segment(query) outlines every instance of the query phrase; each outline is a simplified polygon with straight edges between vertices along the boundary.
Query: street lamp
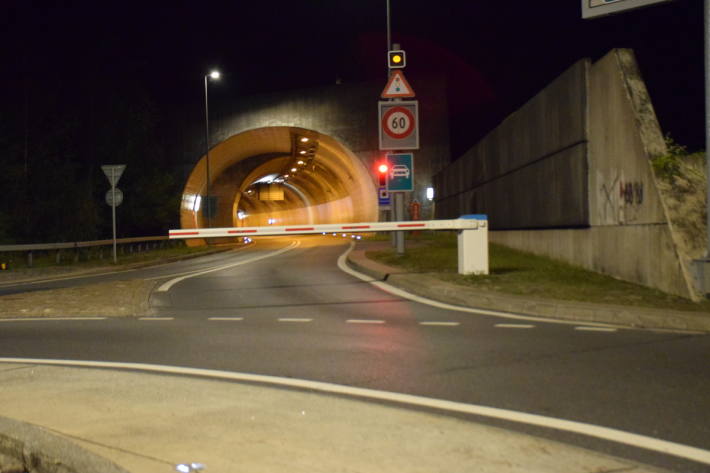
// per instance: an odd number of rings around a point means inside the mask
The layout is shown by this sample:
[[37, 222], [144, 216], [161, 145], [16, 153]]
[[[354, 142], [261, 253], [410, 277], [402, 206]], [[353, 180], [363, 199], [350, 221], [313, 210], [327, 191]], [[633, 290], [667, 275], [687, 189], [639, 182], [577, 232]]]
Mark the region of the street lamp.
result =
[[212, 208], [210, 196], [210, 174], [209, 151], [210, 146], [209, 141], [209, 123], [208, 100], [208, 79], [218, 80], [220, 77], [220, 71], [214, 70], [204, 76], [205, 113], [205, 129], [206, 151], [206, 197], [205, 208], [207, 215], [207, 228], [211, 227], [211, 218]]

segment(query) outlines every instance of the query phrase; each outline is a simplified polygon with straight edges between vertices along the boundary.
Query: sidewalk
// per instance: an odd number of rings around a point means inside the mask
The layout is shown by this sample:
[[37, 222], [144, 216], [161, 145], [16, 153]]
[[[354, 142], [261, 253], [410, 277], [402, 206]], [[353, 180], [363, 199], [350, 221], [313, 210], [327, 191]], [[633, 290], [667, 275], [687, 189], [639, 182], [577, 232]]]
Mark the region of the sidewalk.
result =
[[[24, 450], [26, 456], [43, 454], [46, 462], [61, 462], [69, 468], [54, 471], [92, 471], [145, 473], [174, 472], [176, 464], [193, 462], [205, 464], [205, 472], [216, 472], [393, 473], [469, 472], [486, 473], [572, 473], [611, 471], [650, 473], [658, 470], [564, 444], [438, 414], [321, 393], [189, 376], [148, 374], [139, 372], [7, 363], [0, 366], [0, 457]], [[69, 455], [57, 454], [68, 441], [75, 445]], [[1, 417], [10, 415], [18, 423]], [[102, 458], [116, 464], [108, 466]], [[71, 469], [82, 464], [84, 469]]]
[[360, 241], [355, 248], [348, 256], [348, 263], [355, 270], [416, 295], [441, 302], [472, 308], [493, 310], [517, 314], [587, 322], [602, 323], [633, 327], [710, 332], [710, 314], [706, 313], [603, 304], [598, 304], [527, 297], [484, 291], [444, 281], [434, 273], [409, 273], [402, 269], [385, 265], [367, 258], [365, 252], [382, 250], [391, 247], [388, 242], [375, 241], [371, 242]]

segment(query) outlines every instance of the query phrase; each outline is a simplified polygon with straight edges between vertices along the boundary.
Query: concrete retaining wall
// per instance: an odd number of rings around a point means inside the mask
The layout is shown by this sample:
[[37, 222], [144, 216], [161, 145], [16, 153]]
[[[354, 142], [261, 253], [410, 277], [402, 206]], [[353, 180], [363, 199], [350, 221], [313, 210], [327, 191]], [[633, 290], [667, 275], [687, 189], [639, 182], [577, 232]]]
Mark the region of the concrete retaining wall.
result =
[[[592, 65], [586, 60], [577, 63], [457, 161], [433, 178], [437, 187], [437, 218], [449, 218], [468, 213], [488, 213], [491, 225], [490, 241], [563, 260], [622, 279], [642, 284], [685, 297], [697, 299], [688, 269], [679, 254], [674, 235], [650, 162], [651, 157], [666, 153], [666, 146], [649, 96], [632, 51], [618, 48]], [[517, 160], [524, 165], [516, 167], [494, 166], [493, 162], [510, 163], [509, 150], [526, 157]]]
[[544, 90], [508, 118], [497, 128], [444, 171], [434, 176], [437, 199], [437, 217], [442, 218], [455, 218], [462, 214], [462, 209], [478, 209], [489, 214], [491, 229], [535, 228], [557, 226], [579, 226], [588, 224], [586, 143], [587, 115], [586, 79], [590, 61], [583, 60], [571, 67]]

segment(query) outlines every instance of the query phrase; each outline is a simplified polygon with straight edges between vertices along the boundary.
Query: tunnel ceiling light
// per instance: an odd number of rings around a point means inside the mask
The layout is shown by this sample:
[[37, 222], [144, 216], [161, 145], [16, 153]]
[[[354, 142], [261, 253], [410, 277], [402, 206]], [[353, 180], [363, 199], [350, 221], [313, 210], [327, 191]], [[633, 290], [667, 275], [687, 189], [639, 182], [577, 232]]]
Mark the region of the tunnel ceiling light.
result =
[[305, 143], [309, 141], [309, 138], [305, 137], [301, 137], [300, 140], [303, 143]]
[[305, 162], [303, 160], [299, 160], [297, 163], [299, 165], [305, 165]]
[[293, 167], [295, 168], [291, 168], [291, 172], [295, 173], [296, 171], [297, 173], [297, 168]]
[[305, 150], [301, 150], [299, 153], [302, 155], [305, 155], [306, 153], [306, 151]]

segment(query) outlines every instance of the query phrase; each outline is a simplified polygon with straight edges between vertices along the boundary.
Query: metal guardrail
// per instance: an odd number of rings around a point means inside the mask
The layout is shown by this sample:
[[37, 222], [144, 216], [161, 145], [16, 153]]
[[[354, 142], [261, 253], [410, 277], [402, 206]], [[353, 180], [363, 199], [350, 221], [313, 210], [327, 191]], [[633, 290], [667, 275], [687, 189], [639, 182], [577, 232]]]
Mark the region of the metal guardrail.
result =
[[[109, 239], [107, 240], [101, 240], [77, 242], [48, 243], [17, 245], [0, 245], [0, 252], [29, 251], [51, 250], [64, 249], [85, 248], [90, 247], [112, 245], [114, 240]], [[117, 239], [117, 244], [139, 243], [143, 242], [169, 240], [169, 236], [156, 236], [152, 237], [137, 237]]]
[[[18, 245], [0, 245], [0, 265], [5, 264], [2, 257], [2, 253], [6, 253], [27, 252], [27, 266], [32, 267], [33, 261], [33, 252], [56, 251], [56, 261], [58, 265], [61, 261], [61, 250], [76, 250], [113, 245], [113, 239], [103, 240], [71, 242], [30, 244]], [[149, 237], [137, 237], [117, 239], [116, 242], [119, 245], [129, 245], [156, 242], [165, 242], [169, 241], [169, 236], [153, 236]], [[78, 251], [77, 256], [74, 260], [78, 259]]]

